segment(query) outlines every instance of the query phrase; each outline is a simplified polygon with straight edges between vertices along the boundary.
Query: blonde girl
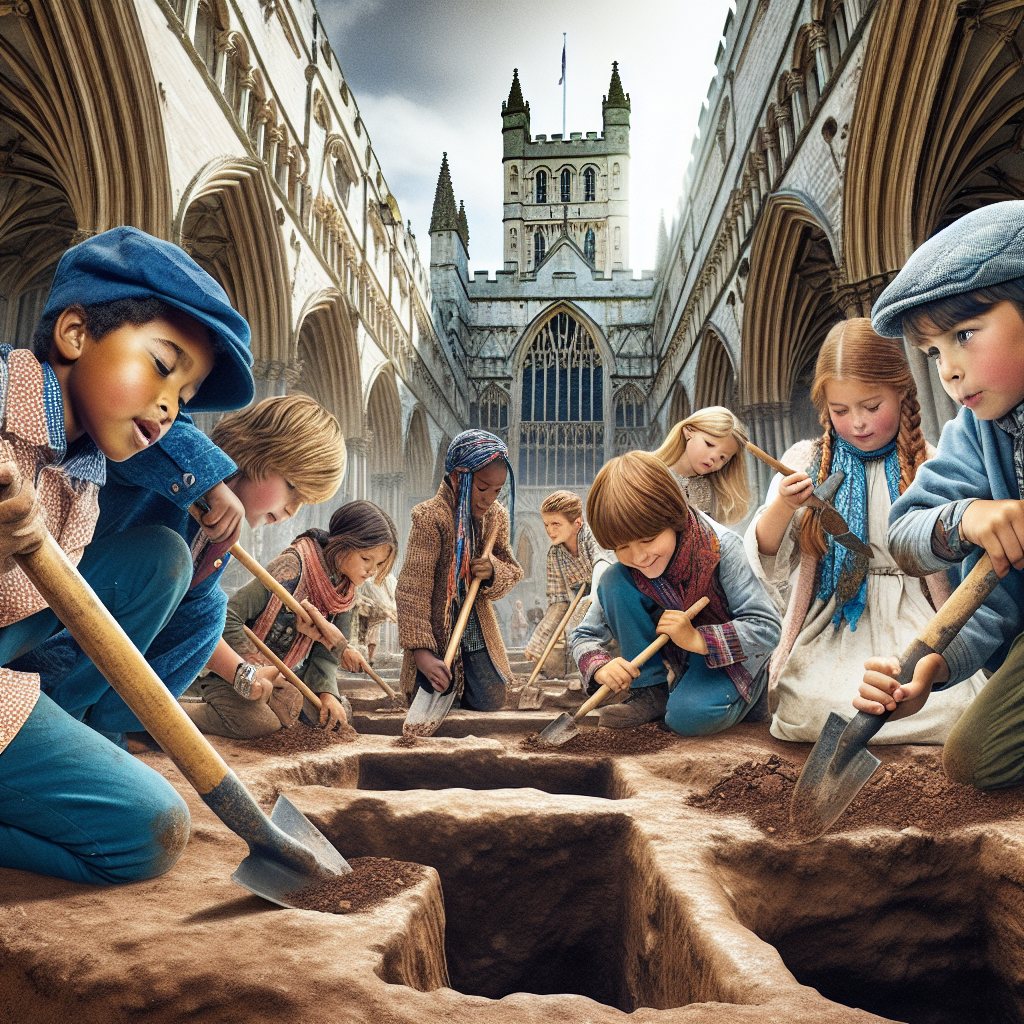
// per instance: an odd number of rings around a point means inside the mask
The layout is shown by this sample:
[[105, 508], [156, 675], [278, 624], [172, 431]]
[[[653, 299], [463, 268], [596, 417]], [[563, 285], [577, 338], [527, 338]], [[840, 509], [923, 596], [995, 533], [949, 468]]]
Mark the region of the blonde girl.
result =
[[748, 438], [744, 426], [731, 411], [720, 405], [699, 410], [673, 426], [662, 444], [654, 454], [671, 469], [689, 504], [704, 512], [720, 523], [728, 525], [743, 519], [748, 511], [751, 499], [743, 454]]
[[[783, 455], [782, 462], [806, 470], [772, 480], [765, 503], [755, 514], [744, 536], [747, 554], [780, 611], [785, 610], [782, 639], [769, 667], [769, 706], [773, 712], [771, 731], [778, 739], [815, 741], [832, 710], [850, 718], [865, 659], [880, 651], [902, 652], [949, 594], [948, 580], [940, 573], [923, 581], [903, 575], [890, 555], [886, 541], [890, 505], [911, 483], [919, 466], [932, 454], [921, 432], [916, 386], [900, 345], [874, 334], [867, 318], [842, 321], [829, 332], [819, 354], [811, 396], [823, 430], [818, 439], [800, 442]], [[979, 676], [945, 692], [934, 692], [922, 711], [886, 725], [875, 740], [882, 743], [941, 743], [985, 680]], [[850, 527], [871, 549], [870, 560], [836, 544], [804, 506], [815, 486], [837, 470], [846, 474], [833, 502]]]

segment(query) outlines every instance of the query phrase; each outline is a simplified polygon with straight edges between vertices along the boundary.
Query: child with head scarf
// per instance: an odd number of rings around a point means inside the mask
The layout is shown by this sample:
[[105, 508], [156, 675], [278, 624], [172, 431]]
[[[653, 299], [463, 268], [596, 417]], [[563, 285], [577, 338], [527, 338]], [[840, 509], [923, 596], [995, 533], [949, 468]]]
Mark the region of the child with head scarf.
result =
[[[402, 689], [411, 697], [417, 687], [442, 693], [455, 685], [463, 707], [481, 711], [500, 710], [511, 671], [492, 603], [507, 594], [522, 578], [523, 573], [511, 550], [511, 517], [515, 496], [514, 476], [505, 444], [495, 435], [476, 429], [459, 434], [449, 447], [445, 463], [445, 477], [435, 497], [414, 507], [407, 549], [396, 590], [400, 646], [405, 650], [401, 679]], [[444, 663], [443, 658], [473, 577], [482, 582], [451, 670]], [[496, 500], [507, 480], [510, 485], [509, 513]], [[490, 557], [482, 557], [488, 540], [495, 537]]]

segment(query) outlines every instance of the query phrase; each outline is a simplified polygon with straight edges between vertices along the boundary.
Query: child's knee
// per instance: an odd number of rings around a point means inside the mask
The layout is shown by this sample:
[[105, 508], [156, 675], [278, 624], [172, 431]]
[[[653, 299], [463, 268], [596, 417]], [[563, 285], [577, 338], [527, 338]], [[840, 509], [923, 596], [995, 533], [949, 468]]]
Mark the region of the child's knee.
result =
[[671, 699], [666, 710], [665, 723], [676, 734], [689, 737], [708, 736], [722, 731], [730, 725], [730, 708], [723, 709], [709, 706], [699, 701], [683, 699]]
[[120, 834], [125, 837], [124, 850], [120, 856], [113, 854], [102, 871], [104, 881], [114, 884], [142, 881], [160, 876], [171, 869], [184, 851], [190, 835], [190, 815], [186, 803], [167, 781], [158, 776], [150, 781], [120, 820]]

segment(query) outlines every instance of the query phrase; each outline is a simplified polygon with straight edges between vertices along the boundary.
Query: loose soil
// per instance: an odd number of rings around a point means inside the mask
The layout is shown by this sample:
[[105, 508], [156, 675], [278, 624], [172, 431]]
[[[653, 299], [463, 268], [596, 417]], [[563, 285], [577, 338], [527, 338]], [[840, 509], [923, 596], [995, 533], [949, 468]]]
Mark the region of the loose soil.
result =
[[373, 909], [401, 892], [418, 884], [425, 874], [424, 866], [418, 864], [374, 857], [362, 857], [349, 860], [353, 872], [326, 880], [286, 895], [284, 899], [297, 908], [337, 914], [358, 912]]
[[[970, 786], [949, 782], [942, 771], [940, 756], [921, 763], [883, 763], [844, 813], [831, 827], [829, 832], [846, 831], [867, 827], [886, 827], [899, 831], [911, 826], [929, 833], [943, 833], [967, 826], [1018, 818], [1024, 813], [1024, 788], [985, 792]], [[746, 815], [756, 827], [777, 841], [802, 841], [804, 836], [789, 823], [789, 806], [801, 766], [772, 753], [765, 761], [748, 761], [731, 770], [706, 794], [689, 798], [689, 805], [721, 813]]]
[[654, 753], [663, 750], [677, 741], [679, 737], [662, 729], [656, 723], [649, 723], [634, 729], [582, 728], [577, 736], [560, 746], [554, 746], [539, 740], [539, 734], [531, 734], [519, 743], [520, 750], [532, 753], [553, 753], [589, 757], [616, 755], [624, 756]]
[[329, 732], [304, 725], [300, 722], [288, 729], [282, 729], [277, 732], [246, 742], [251, 748], [267, 754], [286, 755], [321, 750], [339, 743], [353, 742], [358, 734], [351, 726], [345, 725], [339, 730]]

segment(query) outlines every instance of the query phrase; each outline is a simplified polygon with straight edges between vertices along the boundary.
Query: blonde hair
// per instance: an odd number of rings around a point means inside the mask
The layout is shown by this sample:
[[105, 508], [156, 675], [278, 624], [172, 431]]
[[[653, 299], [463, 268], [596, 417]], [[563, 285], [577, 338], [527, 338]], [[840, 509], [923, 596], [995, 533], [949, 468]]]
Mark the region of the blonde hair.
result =
[[[870, 319], [854, 318], [836, 324], [828, 333], [817, 358], [811, 400], [818, 412], [823, 432], [821, 443], [821, 462], [816, 484], [824, 482], [831, 470], [834, 431], [829, 412], [825, 389], [831, 381], [851, 380], [866, 384], [887, 385], [901, 395], [900, 424], [897, 436], [897, 450], [901, 472], [899, 490], [902, 494], [913, 480], [917, 470], [927, 457], [926, 442], [920, 428], [920, 410], [915, 382], [905, 355], [898, 341], [880, 336], [871, 329]], [[800, 549], [816, 558], [823, 557], [827, 547], [818, 516], [805, 515], [801, 526]]]
[[225, 451], [245, 475], [255, 480], [263, 480], [275, 472], [292, 484], [304, 505], [326, 501], [336, 493], [345, 470], [346, 448], [341, 428], [337, 418], [309, 396], [297, 394], [268, 398], [246, 409], [226, 416], [218, 422], [211, 433], [212, 441]]
[[636, 540], [651, 538], [670, 528], [678, 532], [686, 530], [689, 517], [686, 500], [664, 462], [650, 452], [634, 451], [612, 459], [599, 471], [591, 487], [587, 502], [587, 517], [591, 531], [600, 546], [613, 550]]
[[731, 436], [737, 446], [737, 453], [720, 469], [705, 476], [712, 489], [714, 504], [711, 517], [726, 525], [739, 521], [746, 515], [750, 504], [750, 493], [745, 460], [742, 456], [748, 441], [748, 435], [741, 421], [726, 407], [714, 406], [698, 410], [672, 427], [661, 446], [653, 453], [668, 466], [674, 466], [684, 454], [688, 440], [687, 431], [695, 431], [717, 438]]
[[543, 501], [540, 508], [541, 514], [562, 515], [571, 523], [583, 516], [583, 506], [582, 499], [575, 493], [565, 490], [559, 490], [547, 496]]

